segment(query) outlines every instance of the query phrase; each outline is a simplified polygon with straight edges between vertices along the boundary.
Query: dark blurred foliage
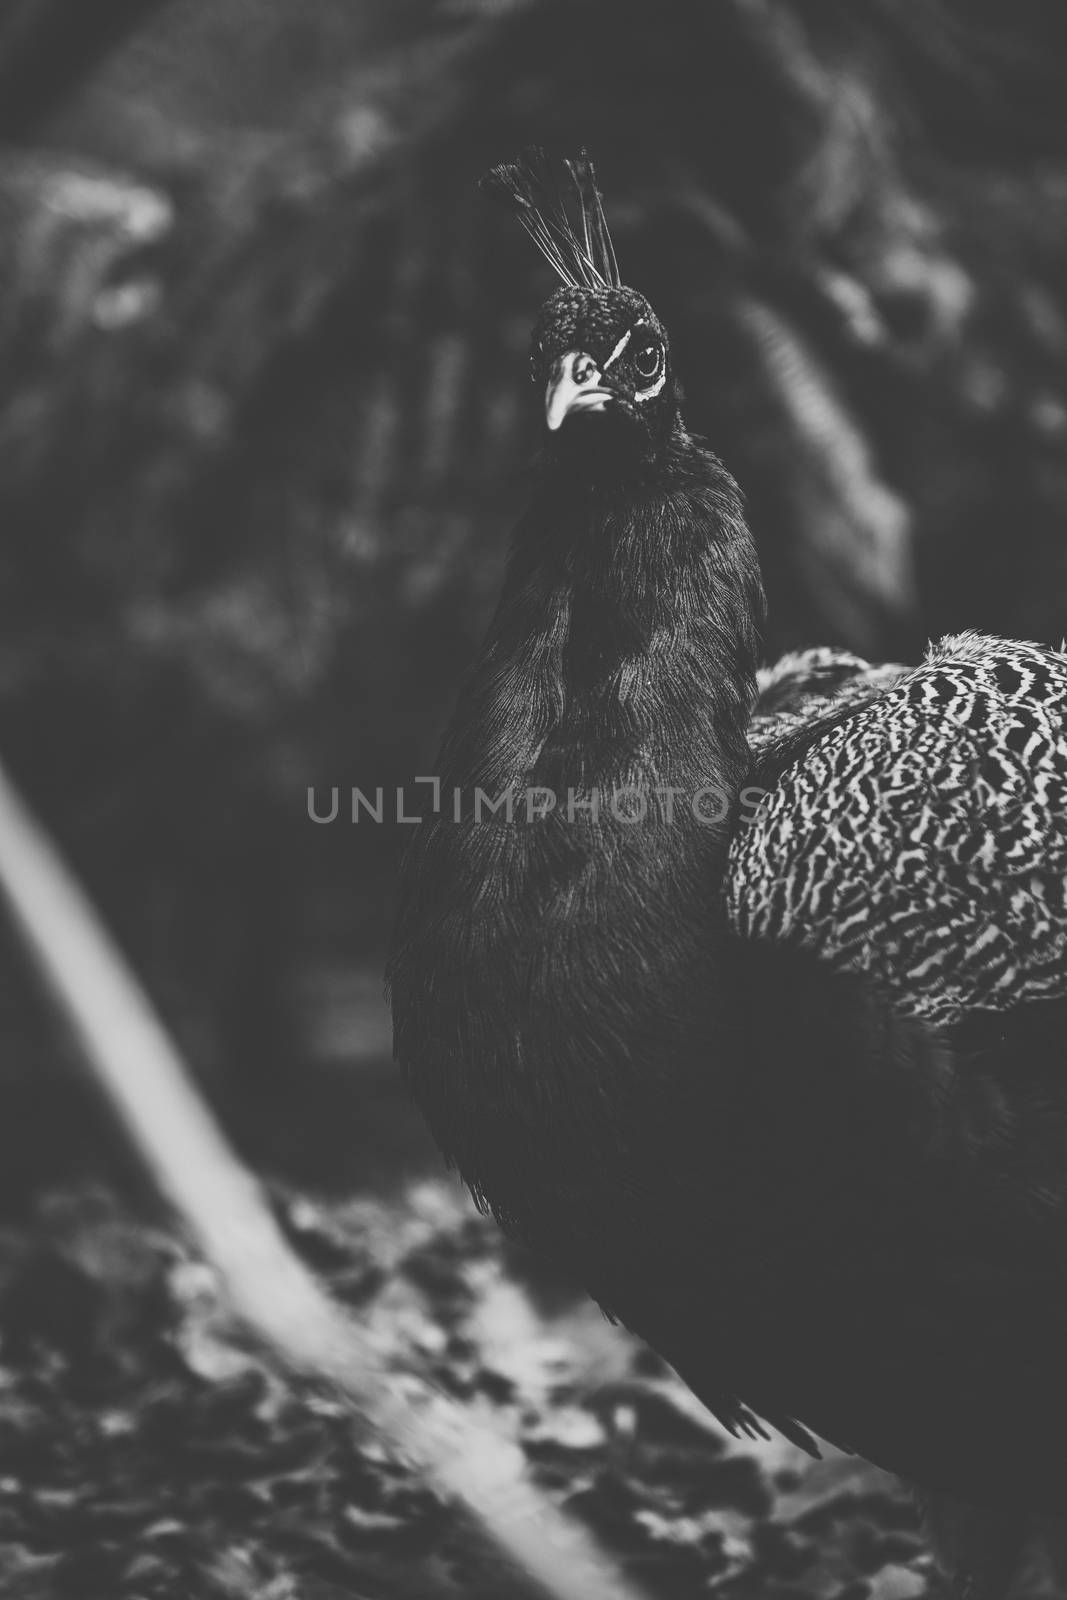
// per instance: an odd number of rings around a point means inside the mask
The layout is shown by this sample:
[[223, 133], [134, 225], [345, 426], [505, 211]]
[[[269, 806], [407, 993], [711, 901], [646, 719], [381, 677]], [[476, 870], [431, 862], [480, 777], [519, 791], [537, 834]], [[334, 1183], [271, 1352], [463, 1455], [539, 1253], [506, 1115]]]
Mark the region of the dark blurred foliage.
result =
[[[972, 625], [1059, 642], [1067, 626], [1067, 85], [1056, 5], [1026, 0], [541, 0], [93, 0], [11, 0], [0, 27], [0, 752], [65, 847], [196, 1061], [238, 1102], [319, 1048], [328, 1003], [350, 1015], [349, 1045], [374, 1011], [348, 995], [342, 975], [377, 958], [403, 829], [308, 822], [306, 788], [390, 787], [431, 769], [436, 735], [490, 606], [538, 423], [524, 358], [528, 326], [552, 281], [516, 226], [477, 194], [477, 177], [526, 142], [589, 146], [598, 162], [624, 275], [648, 293], [671, 328], [693, 427], [707, 434], [747, 489], [773, 606], [768, 647], [838, 641], [872, 656], [913, 657], [926, 635]], [[54, 1040], [32, 1044], [25, 975], [6, 950], [0, 976], [13, 1063], [54, 1055]]]

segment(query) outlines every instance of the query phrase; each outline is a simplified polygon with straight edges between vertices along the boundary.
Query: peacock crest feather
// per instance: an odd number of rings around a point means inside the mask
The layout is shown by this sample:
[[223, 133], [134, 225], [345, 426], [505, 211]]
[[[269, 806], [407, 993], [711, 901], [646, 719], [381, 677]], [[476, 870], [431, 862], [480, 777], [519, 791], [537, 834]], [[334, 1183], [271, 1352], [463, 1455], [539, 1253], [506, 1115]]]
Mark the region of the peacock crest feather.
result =
[[[555, 180], [552, 160], [541, 147], [529, 147], [513, 162], [494, 167], [482, 181], [483, 189], [504, 199], [514, 211], [520, 223], [567, 286], [592, 288], [621, 287], [619, 271], [593, 163], [583, 148], [574, 159], [564, 158], [562, 164], [568, 174], [573, 194], [561, 188]], [[581, 232], [576, 229], [572, 214], [576, 206]]]

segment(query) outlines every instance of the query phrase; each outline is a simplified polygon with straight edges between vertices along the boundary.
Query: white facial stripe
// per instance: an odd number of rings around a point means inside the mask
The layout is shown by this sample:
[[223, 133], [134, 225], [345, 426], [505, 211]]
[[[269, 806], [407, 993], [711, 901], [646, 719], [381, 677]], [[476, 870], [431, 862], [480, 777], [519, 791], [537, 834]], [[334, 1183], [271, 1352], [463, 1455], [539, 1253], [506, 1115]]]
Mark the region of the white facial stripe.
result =
[[[601, 372], [606, 372], [624, 353], [634, 333], [646, 328], [649, 324], [639, 321], [624, 333], [601, 368]], [[651, 386], [635, 393], [634, 400], [638, 402], [653, 398], [662, 391], [666, 378], [665, 367], [659, 377]], [[662, 351], [659, 358], [662, 360]]]
[[604, 363], [602, 371], [606, 371], [622, 354], [626, 348], [634, 330], [630, 329], [625, 332], [614, 348], [611, 354]]
[[635, 402], [640, 402], [656, 396], [661, 392], [665, 384], [666, 378], [666, 370], [664, 369], [654, 384], [643, 390], [635, 393], [634, 398]]

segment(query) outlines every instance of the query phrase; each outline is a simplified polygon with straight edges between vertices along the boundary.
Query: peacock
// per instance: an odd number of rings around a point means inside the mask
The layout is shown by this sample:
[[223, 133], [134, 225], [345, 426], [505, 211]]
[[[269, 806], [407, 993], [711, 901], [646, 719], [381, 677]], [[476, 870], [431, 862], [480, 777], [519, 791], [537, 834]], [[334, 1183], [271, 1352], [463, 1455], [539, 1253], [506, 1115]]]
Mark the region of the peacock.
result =
[[507, 201], [561, 279], [533, 327], [530, 373], [544, 400], [544, 444], [488, 635], [460, 695], [440, 753], [438, 807], [416, 828], [405, 859], [388, 973], [397, 1060], [443, 1154], [501, 1226], [553, 1260], [668, 1361], [728, 1430], [760, 1433], [769, 1424], [813, 1452], [820, 1438], [862, 1455], [918, 1486], [935, 1541], [962, 1594], [1000, 1595], [1016, 1570], [1031, 1524], [1067, 1508], [1067, 654], [1034, 644], [965, 633], [935, 643], [919, 666], [873, 666], [843, 650], [808, 650], [760, 668], [763, 586], [740, 491], [721, 460], [685, 427], [668, 332], [647, 299], [621, 280], [594, 169], [585, 153], [567, 162], [564, 192], [542, 152], [528, 152], [486, 180]]

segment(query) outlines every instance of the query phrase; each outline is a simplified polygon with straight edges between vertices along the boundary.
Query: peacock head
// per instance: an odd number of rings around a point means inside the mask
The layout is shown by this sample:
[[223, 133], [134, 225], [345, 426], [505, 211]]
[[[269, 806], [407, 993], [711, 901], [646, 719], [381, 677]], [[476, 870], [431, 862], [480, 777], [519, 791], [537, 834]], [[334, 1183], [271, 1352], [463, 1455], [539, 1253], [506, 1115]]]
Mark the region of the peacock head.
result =
[[668, 334], [646, 298], [621, 282], [593, 166], [585, 153], [564, 162], [576, 195], [581, 232], [577, 232], [564, 198], [552, 186], [548, 158], [538, 149], [525, 151], [518, 161], [492, 170], [486, 186], [505, 196], [529, 234], [564, 282], [543, 305], [534, 327], [531, 346], [531, 376], [544, 392], [546, 429], [555, 452], [601, 457], [605, 449], [646, 459], [658, 453], [678, 423], [679, 391], [671, 370]]
[[661, 435], [676, 413], [676, 394], [670, 367], [668, 335], [645, 297], [627, 287], [591, 288], [567, 285], [557, 290], [543, 306], [534, 329], [531, 350], [532, 379], [545, 390], [545, 426], [553, 434], [575, 417], [612, 410], [618, 417], [654, 436]]

